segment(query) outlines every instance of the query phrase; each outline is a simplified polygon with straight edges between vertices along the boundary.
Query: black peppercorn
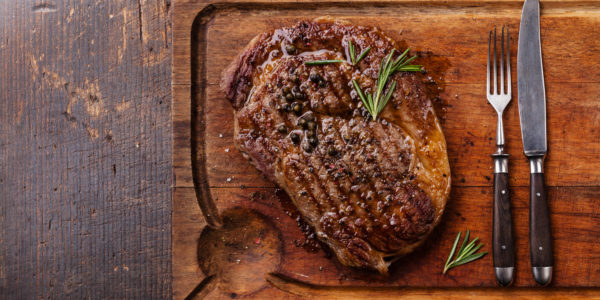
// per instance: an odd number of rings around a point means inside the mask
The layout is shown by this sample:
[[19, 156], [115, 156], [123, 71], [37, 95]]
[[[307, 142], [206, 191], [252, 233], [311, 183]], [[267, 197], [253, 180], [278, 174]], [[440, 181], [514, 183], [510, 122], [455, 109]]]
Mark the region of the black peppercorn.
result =
[[283, 134], [287, 132], [287, 129], [285, 125], [283, 124], [282, 124], [278, 126], [277, 130], [278, 132]]
[[299, 118], [297, 122], [297, 125], [303, 128], [306, 128], [306, 119], [303, 118]]
[[310, 137], [312, 138], [308, 138], [308, 141], [311, 146], [317, 146], [318, 142], [317, 138], [315, 137]]
[[290, 136], [291, 141], [295, 144], [298, 144], [300, 141], [300, 137], [297, 133], [293, 132], [295, 133], [291, 133]]
[[335, 156], [337, 154], [337, 150], [334, 148], [336, 147], [330, 146], [328, 150], [328, 154], [331, 156]]
[[288, 86], [286, 86], [282, 88], [282, 91], [284, 95], [290, 93], [291, 90], [290, 89]]
[[298, 102], [293, 102], [291, 108], [292, 106], [292, 109], [296, 115], [300, 115], [302, 112], [302, 104]]
[[296, 48], [293, 44], [289, 44], [285, 46], [285, 49], [287, 53], [291, 55], [291, 54], [295, 54], [296, 50]]
[[313, 121], [310, 121], [306, 122], [306, 127], [307, 129], [312, 131], [316, 129], [316, 123]]
[[287, 103], [283, 103], [285, 104], [282, 104], [282, 109], [287, 112], [291, 111], [291, 105]]
[[292, 90], [292, 93], [296, 99], [301, 100], [306, 99], [306, 94], [302, 93], [299, 88], [298, 86], [294, 86]]
[[316, 132], [314, 131], [308, 130], [310, 131], [306, 131], [306, 135], [308, 138], [312, 138], [316, 136]]
[[317, 83], [322, 80], [322, 78], [319, 74], [313, 73], [311, 74], [310, 74], [309, 78], [313, 83]]
[[326, 86], [326, 82], [323, 80], [321, 80], [318, 82], [318, 86], [322, 88]]
[[286, 93], [288, 94], [285, 94], [285, 99], [288, 101], [292, 101], [294, 100], [294, 96], [290, 93]]

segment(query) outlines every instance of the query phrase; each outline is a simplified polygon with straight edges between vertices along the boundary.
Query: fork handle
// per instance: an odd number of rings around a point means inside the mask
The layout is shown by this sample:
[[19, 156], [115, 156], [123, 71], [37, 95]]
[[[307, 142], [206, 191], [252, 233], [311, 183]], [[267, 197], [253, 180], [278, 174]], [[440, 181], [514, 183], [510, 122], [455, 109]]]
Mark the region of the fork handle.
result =
[[515, 251], [513, 235], [510, 198], [508, 179], [508, 154], [501, 153], [492, 155], [494, 162], [494, 195], [493, 218], [493, 253], [494, 269], [497, 281], [502, 286], [507, 286], [513, 283], [515, 263]]

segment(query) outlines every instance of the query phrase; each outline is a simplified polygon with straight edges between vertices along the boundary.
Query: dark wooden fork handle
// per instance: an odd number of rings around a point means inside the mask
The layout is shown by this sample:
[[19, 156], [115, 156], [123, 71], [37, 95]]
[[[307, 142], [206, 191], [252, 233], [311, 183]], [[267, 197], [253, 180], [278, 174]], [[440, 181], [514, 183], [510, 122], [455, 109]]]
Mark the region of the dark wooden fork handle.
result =
[[499, 284], [503, 286], [507, 286], [513, 283], [515, 263], [515, 252], [512, 223], [510, 197], [507, 166], [508, 154], [494, 154], [493, 157], [495, 166], [494, 177], [494, 195], [493, 218], [493, 255], [494, 267], [496, 278]]

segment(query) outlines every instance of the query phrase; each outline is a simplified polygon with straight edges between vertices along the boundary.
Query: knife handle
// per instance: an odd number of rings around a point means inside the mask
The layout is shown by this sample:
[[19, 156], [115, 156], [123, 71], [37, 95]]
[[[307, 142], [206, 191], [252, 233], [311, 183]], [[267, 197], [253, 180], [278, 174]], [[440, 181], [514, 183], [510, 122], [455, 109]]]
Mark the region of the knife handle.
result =
[[508, 181], [508, 154], [492, 154], [494, 162], [494, 194], [493, 217], [493, 255], [494, 269], [497, 281], [502, 286], [508, 286], [513, 282], [515, 262], [515, 252], [512, 223], [510, 197]]
[[543, 286], [549, 284], [552, 278], [553, 257], [552, 246], [552, 238], [551, 234], [549, 213], [543, 168], [543, 157], [530, 157], [530, 164], [531, 169], [530, 180], [530, 256], [533, 275], [536, 282]]

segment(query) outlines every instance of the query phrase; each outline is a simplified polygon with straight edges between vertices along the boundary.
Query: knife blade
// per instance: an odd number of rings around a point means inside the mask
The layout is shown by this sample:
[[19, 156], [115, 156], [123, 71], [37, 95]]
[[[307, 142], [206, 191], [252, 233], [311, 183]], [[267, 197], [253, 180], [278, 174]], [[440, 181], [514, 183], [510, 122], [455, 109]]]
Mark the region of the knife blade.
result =
[[547, 151], [546, 122], [546, 101], [542, 61], [540, 34], [540, 21], [539, 0], [525, 0], [521, 18], [517, 59], [518, 95], [518, 103], [524, 154], [528, 157], [530, 164], [530, 254], [531, 265], [534, 278], [538, 284], [546, 285], [551, 282], [553, 261], [549, 213], [545, 188], [543, 168], [543, 161]]

